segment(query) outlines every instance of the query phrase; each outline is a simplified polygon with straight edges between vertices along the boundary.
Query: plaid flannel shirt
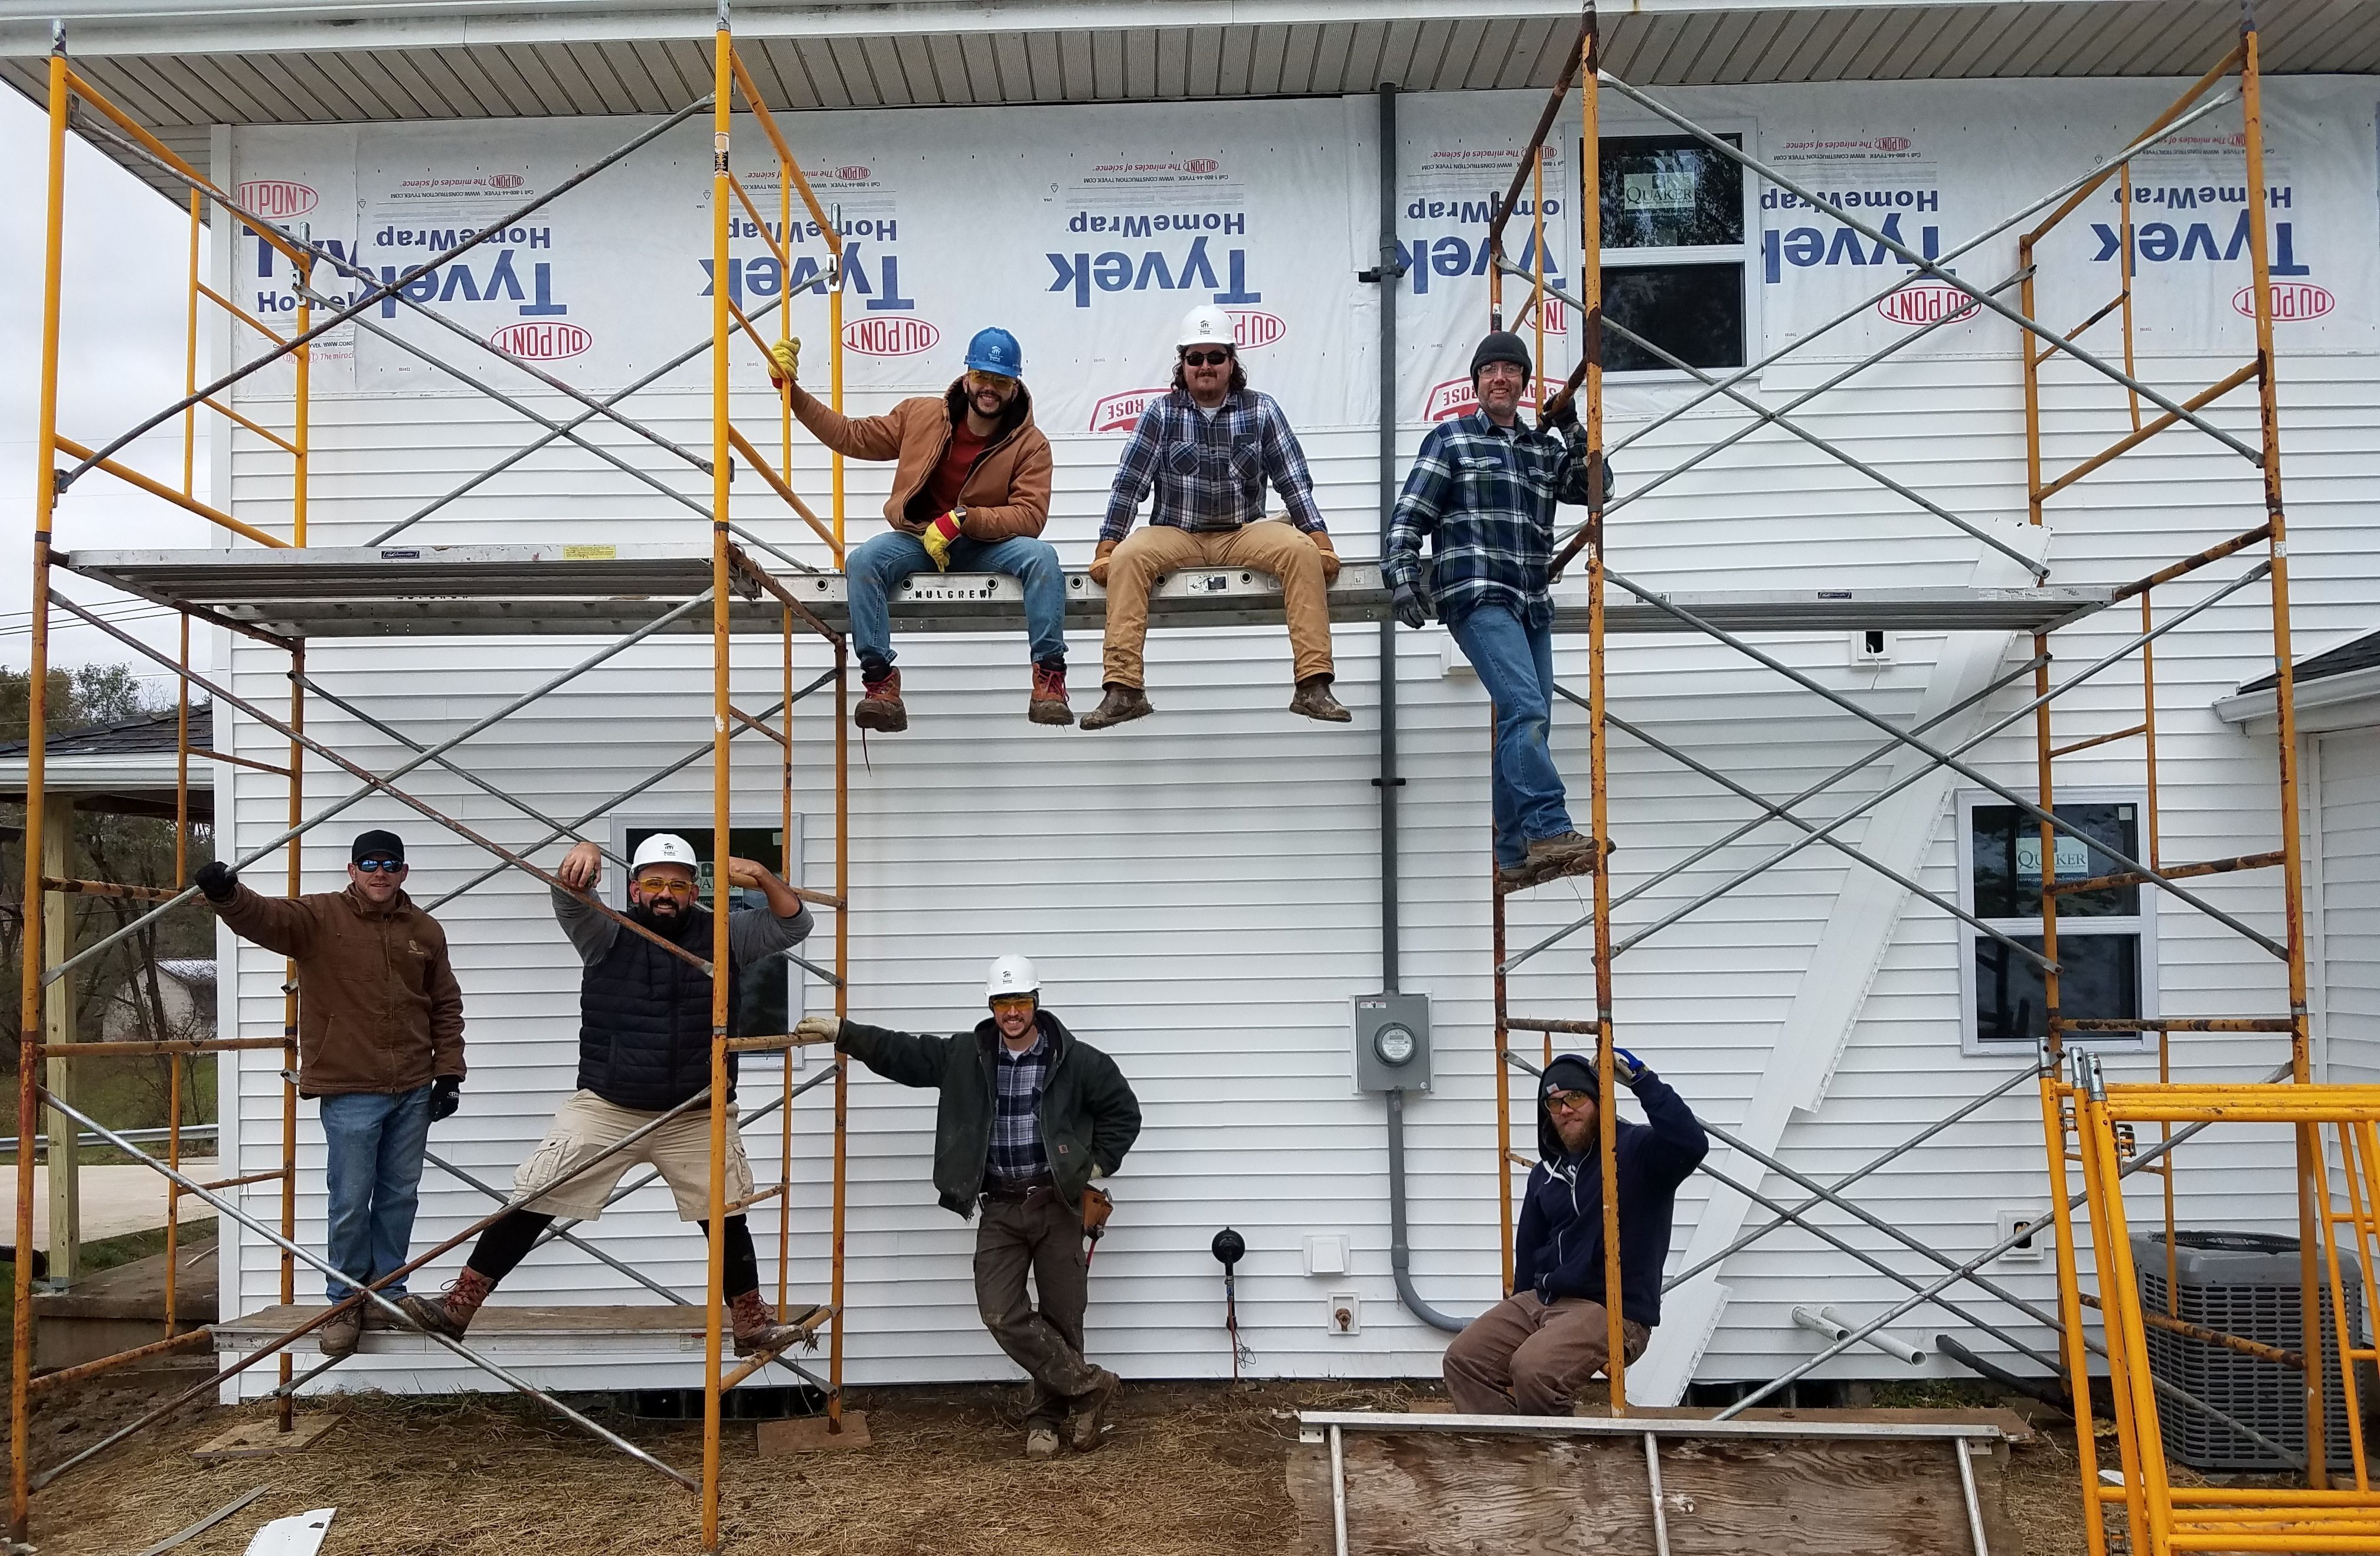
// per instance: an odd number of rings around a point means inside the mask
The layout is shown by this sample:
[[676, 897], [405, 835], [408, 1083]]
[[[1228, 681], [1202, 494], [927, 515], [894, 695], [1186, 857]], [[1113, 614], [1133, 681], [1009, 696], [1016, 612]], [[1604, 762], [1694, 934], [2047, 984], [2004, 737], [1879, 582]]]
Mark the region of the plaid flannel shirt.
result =
[[1420, 552], [1425, 540], [1431, 541], [1434, 556], [1430, 586], [1439, 620], [1451, 624], [1484, 603], [1504, 603], [1525, 621], [1536, 622], [1550, 612], [1549, 578], [1555, 504], [1588, 503], [1588, 463], [1584, 431], [1573, 421], [1558, 437], [1520, 424], [1501, 430], [1482, 411], [1439, 423], [1424, 439], [1391, 519], [1382, 573], [1388, 587], [1420, 583]]
[[993, 1182], [1013, 1182], [1048, 1175], [1050, 1167], [1038, 1129], [1039, 1103], [1054, 1055], [1050, 1037], [1038, 1027], [1035, 1045], [1019, 1055], [1003, 1043], [996, 1044], [997, 1072], [996, 1103], [987, 1173]]
[[1194, 531], [1228, 531], [1265, 518], [1264, 489], [1269, 481], [1284, 499], [1291, 520], [1302, 532], [1321, 532], [1327, 528], [1313, 498], [1311, 478], [1297, 439], [1274, 399], [1248, 389], [1232, 393], [1211, 418], [1201, 413], [1189, 393], [1177, 388], [1146, 407], [1120, 461], [1099, 541], [1119, 541], [1130, 530], [1139, 504], [1154, 487], [1156, 497], [1148, 522]]

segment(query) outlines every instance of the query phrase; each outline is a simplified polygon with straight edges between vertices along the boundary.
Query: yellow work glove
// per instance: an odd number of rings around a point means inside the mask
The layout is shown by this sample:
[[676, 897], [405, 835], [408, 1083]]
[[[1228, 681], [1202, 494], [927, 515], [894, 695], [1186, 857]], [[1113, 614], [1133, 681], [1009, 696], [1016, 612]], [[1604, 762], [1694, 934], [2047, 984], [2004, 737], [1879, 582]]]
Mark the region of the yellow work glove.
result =
[[1307, 538], [1320, 554], [1326, 586], [1334, 581], [1341, 569], [1341, 563], [1331, 541], [1326, 532], [1319, 529], [1307, 532]]
[[951, 565], [950, 549], [953, 543], [961, 537], [963, 521], [962, 510], [954, 509], [929, 522], [921, 536], [923, 547], [939, 570], [946, 573]]
[[805, 1016], [797, 1022], [794, 1030], [795, 1037], [804, 1042], [817, 1042], [832, 1043], [839, 1039], [843, 1024], [840, 1018], [832, 1016]]
[[796, 381], [801, 343], [799, 338], [788, 338], [778, 342], [771, 348], [770, 376], [772, 387], [782, 389]]
[[1110, 558], [1120, 543], [1114, 540], [1102, 540], [1098, 545], [1093, 562], [1088, 568], [1088, 575], [1092, 582], [1104, 587], [1108, 580]]

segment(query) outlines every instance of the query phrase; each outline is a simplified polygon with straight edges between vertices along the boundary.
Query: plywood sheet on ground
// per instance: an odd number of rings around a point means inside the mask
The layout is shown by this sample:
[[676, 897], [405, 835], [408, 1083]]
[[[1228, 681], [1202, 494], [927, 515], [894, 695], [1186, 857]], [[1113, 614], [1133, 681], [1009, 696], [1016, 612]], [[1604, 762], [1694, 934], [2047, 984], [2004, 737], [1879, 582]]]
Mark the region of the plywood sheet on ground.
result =
[[[1350, 1433], [1344, 1439], [1350, 1549], [1376, 1556], [1658, 1556], [1642, 1438], [1557, 1439], [1448, 1432]], [[1746, 1438], [1694, 1440], [1670, 1438], [1661, 1442], [1663, 1501], [1670, 1556], [1934, 1556], [1973, 1550], [1952, 1444], [1943, 1440]], [[1287, 1483], [1300, 1516], [1301, 1550], [1325, 1556], [1333, 1549], [1330, 1467], [1328, 1444], [1302, 1444], [1291, 1453]], [[2005, 1502], [2006, 1448], [1973, 1457], [1987, 1541], [1994, 1556], [2022, 1556]]]

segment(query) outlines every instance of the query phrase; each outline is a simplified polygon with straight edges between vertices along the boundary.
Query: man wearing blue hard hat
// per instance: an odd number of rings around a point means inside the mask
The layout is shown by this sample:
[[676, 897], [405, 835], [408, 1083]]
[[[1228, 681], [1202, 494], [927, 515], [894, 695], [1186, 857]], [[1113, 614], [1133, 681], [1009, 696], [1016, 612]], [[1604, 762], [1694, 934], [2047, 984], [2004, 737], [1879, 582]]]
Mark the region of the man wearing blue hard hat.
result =
[[771, 380], [788, 395], [794, 414], [829, 449], [853, 458], [898, 462], [884, 512], [892, 530], [849, 551], [844, 558], [852, 638], [861, 666], [865, 692], [853, 717], [863, 730], [899, 732], [907, 723], [892, 643], [888, 598], [902, 581], [920, 570], [989, 572], [1013, 575], [1022, 583], [1033, 672], [1027, 718], [1039, 724], [1073, 724], [1064, 679], [1064, 578], [1055, 549], [1038, 538], [1047, 518], [1052, 470], [1049, 442], [1033, 423], [1030, 397], [1022, 382], [1022, 348], [1009, 331], [987, 327], [969, 341], [963, 375], [942, 395], [907, 398], [881, 416], [847, 419], [804, 390], [796, 381], [798, 342], [782, 342], [774, 350]]

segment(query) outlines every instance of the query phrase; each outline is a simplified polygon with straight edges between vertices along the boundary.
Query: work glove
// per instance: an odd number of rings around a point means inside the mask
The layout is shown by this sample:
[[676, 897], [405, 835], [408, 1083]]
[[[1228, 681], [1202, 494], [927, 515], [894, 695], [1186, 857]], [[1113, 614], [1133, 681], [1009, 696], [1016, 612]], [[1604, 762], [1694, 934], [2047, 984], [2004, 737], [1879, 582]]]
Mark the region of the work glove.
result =
[[209, 901], [218, 903], [228, 902], [235, 896], [238, 882], [237, 871], [229, 865], [220, 861], [211, 861], [198, 869], [192, 879]]
[[800, 348], [800, 339], [789, 337], [771, 346], [770, 356], [770, 376], [772, 386], [781, 390], [796, 381]]
[[1085, 1234], [1095, 1243], [1103, 1235], [1104, 1229], [1112, 1213], [1112, 1199], [1107, 1192], [1096, 1186], [1086, 1186], [1082, 1198], [1082, 1217]]
[[798, 1021], [794, 1029], [794, 1036], [805, 1042], [839, 1043], [843, 1023], [841, 1018], [832, 1016], [805, 1016]]
[[1645, 1079], [1652, 1077], [1654, 1072], [1627, 1049], [1615, 1047], [1613, 1051], [1614, 1060], [1614, 1078], [1619, 1084], [1633, 1088]]
[[961, 537], [963, 521], [962, 510], [954, 509], [930, 521], [926, 527], [921, 537], [923, 547], [940, 572], [947, 572], [951, 565], [951, 545]]
[[1555, 399], [1540, 416], [1540, 430], [1563, 430], [1578, 425], [1577, 403], [1575, 395], [1565, 395]]
[[434, 1081], [430, 1105], [431, 1121], [434, 1124], [451, 1116], [459, 1109], [462, 1077], [447, 1076], [437, 1077]]
[[1307, 537], [1320, 554], [1326, 586], [1336, 580], [1341, 569], [1341, 563], [1334, 547], [1327, 532], [1318, 529], [1307, 532]]
[[1425, 626], [1427, 621], [1426, 608], [1415, 585], [1409, 582], [1397, 585], [1392, 599], [1392, 610], [1397, 619], [1408, 627], [1419, 628]]
[[1103, 587], [1107, 584], [1109, 573], [1109, 559], [1121, 542], [1115, 540], [1103, 540], [1099, 542], [1088, 574], [1091, 581]]

